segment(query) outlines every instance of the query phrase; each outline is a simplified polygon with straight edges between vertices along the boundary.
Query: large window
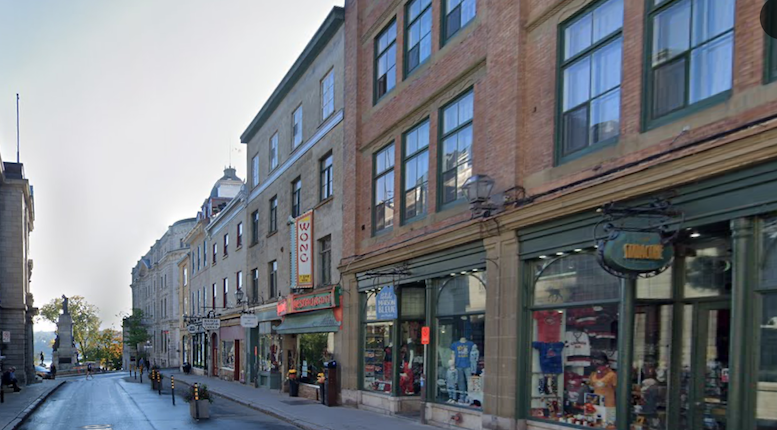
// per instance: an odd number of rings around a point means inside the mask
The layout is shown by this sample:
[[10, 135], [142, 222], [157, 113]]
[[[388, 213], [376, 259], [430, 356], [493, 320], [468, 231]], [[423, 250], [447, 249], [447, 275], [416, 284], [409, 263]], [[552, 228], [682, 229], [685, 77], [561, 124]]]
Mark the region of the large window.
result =
[[259, 239], [259, 212], [258, 210], [251, 213], [251, 224], [252, 228], [251, 235], [251, 243], [252, 245], [257, 243]]
[[756, 430], [777, 430], [777, 218], [767, 218], [762, 221], [761, 246], [759, 265], [761, 269], [759, 290], [760, 294], [760, 341], [758, 357], [758, 369], [756, 384]]
[[486, 291], [483, 271], [466, 275], [457, 275], [440, 282], [438, 286], [437, 312], [436, 353], [435, 361], [437, 377], [434, 395], [437, 402], [481, 409], [483, 401], [483, 377], [485, 358], [485, 319]]
[[277, 293], [278, 271], [278, 267], [277, 260], [273, 260], [275, 261], [270, 262], [268, 266], [268, 298], [271, 299], [275, 297]]
[[235, 360], [235, 340], [227, 340], [222, 342], [222, 347], [221, 356], [222, 360], [221, 363], [221, 367], [230, 370], [234, 370]]
[[373, 231], [376, 233], [383, 231], [393, 226], [394, 192], [394, 147], [393, 142], [376, 153], [374, 157], [373, 201]]
[[332, 153], [330, 153], [320, 160], [320, 201], [326, 200], [333, 195], [333, 157]]
[[441, 117], [442, 127], [442, 148], [441, 173], [442, 191], [440, 200], [443, 205], [465, 197], [462, 185], [472, 174], [472, 166], [473, 114], [474, 94], [471, 90], [452, 103], [443, 108]]
[[300, 106], [293, 112], [292, 123], [292, 148], [296, 148], [302, 141], [303, 137], [302, 130], [302, 106]]
[[382, 392], [387, 394], [392, 392], [393, 376], [392, 370], [393, 366], [393, 321], [376, 321], [376, 303], [375, 296], [373, 295], [367, 299], [365, 318], [366, 322], [365, 327], [364, 361], [363, 368], [363, 390]]
[[278, 207], [277, 196], [273, 196], [270, 200], [269, 205], [269, 225], [268, 229], [269, 233], [277, 232], [277, 209]]
[[429, 121], [427, 120], [405, 134], [403, 152], [403, 172], [404, 176], [402, 208], [403, 212], [403, 222], [423, 216], [427, 212], [429, 160], [428, 156], [429, 134]]
[[334, 88], [335, 84], [334, 75], [334, 70], [332, 69], [327, 74], [321, 82], [321, 96], [322, 116], [322, 120], [324, 120], [334, 113]]
[[332, 261], [331, 250], [332, 252], [331, 246], [332, 244], [331, 235], [329, 235], [319, 240], [319, 249], [320, 285], [329, 285], [332, 283], [331, 272], [331, 265]]
[[375, 39], [375, 80], [374, 84], [375, 90], [375, 100], [376, 102], [393, 89], [396, 83], [396, 21], [392, 21]]
[[407, 4], [407, 31], [406, 54], [406, 74], [409, 74], [430, 57], [432, 44], [431, 32], [432, 28], [432, 15], [431, 0], [414, 0]]
[[260, 156], [256, 155], [252, 158], [252, 186], [255, 187], [259, 184], [259, 157]]
[[236, 248], [238, 248], [242, 247], [243, 230], [243, 226], [242, 222], [241, 222], [237, 224], [236, 231]]
[[623, 0], [610, 0], [599, 4], [593, 9], [564, 26], [561, 40], [563, 59], [561, 66], [562, 86], [563, 90], [561, 108], [561, 138], [560, 157], [564, 157], [595, 145], [613, 140], [619, 135], [620, 123], [620, 99], [623, 10]]
[[646, 95], [649, 99], [649, 119], [656, 119], [668, 116], [698, 102], [706, 100], [730, 90], [732, 84], [734, 21], [735, 0], [654, 0], [650, 6], [649, 27], [650, 34], [649, 81], [649, 90]]
[[269, 144], [269, 163], [271, 171], [275, 169], [279, 164], [278, 141], [278, 133], [276, 132], [271, 138]]
[[251, 293], [252, 303], [259, 303], [259, 270], [260, 269], [256, 268], [251, 271], [252, 282], [251, 285]]
[[291, 199], [292, 203], [291, 208], [291, 216], [295, 218], [301, 216], [301, 180], [302, 179], [298, 178], [292, 182], [292, 192]]
[[476, 14], [476, 0], [443, 0], [445, 5], [444, 28], [444, 35], [443, 40], [446, 41], [456, 34], [462, 28], [475, 18]]

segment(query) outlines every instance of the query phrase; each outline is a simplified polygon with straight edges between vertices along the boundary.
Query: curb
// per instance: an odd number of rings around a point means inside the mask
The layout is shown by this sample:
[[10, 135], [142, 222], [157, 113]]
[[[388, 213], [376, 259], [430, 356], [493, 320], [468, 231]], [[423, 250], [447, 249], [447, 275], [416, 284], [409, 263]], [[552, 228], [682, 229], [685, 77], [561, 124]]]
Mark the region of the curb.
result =
[[[218, 392], [209, 387], [209, 389], [213, 395], [239, 404], [250, 408], [295, 426], [303, 430], [336, 430], [331, 428], [291, 418], [283, 413], [267, 407], [261, 407], [257, 404], [234, 398]], [[191, 384], [178, 379], [178, 383], [191, 387]]]
[[39, 397], [35, 400], [26, 408], [13, 420], [5, 427], [9, 429], [14, 430], [19, 428], [30, 415], [32, 415], [39, 406], [52, 394], [56, 391], [63, 385], [68, 381], [61, 381], [60, 383], [50, 390]]

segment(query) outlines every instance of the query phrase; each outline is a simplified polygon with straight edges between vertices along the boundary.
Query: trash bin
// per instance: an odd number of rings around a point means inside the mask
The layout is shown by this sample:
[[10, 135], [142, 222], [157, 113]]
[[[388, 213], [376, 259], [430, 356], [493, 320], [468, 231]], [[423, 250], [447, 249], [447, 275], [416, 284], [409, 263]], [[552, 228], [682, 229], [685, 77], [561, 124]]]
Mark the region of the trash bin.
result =
[[290, 397], [298, 397], [299, 391], [299, 380], [297, 379], [296, 370], [293, 369], [289, 371], [288, 377], [289, 381], [289, 391]]

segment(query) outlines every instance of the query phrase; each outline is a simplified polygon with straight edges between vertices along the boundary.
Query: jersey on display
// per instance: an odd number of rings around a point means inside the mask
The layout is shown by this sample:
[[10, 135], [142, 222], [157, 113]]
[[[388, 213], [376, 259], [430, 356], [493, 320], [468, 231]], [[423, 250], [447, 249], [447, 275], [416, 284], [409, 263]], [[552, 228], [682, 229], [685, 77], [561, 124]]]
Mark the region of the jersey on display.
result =
[[457, 341], [451, 345], [451, 349], [454, 353], [455, 365], [456, 368], [471, 368], [470, 353], [472, 348], [475, 344], [470, 341], [463, 342]]
[[539, 351], [540, 365], [542, 372], [548, 374], [558, 374], [562, 373], [562, 359], [563, 355], [562, 353], [565, 346], [563, 342], [548, 343], [542, 342], [533, 342], [533, 347]]

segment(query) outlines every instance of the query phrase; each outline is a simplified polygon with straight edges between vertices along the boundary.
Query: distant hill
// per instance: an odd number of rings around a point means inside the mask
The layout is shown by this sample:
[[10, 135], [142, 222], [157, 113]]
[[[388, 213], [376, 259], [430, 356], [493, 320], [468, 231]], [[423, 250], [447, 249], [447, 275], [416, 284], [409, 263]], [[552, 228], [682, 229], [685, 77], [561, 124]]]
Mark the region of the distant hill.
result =
[[40, 359], [40, 352], [42, 351], [44, 354], [44, 361], [48, 364], [51, 360], [53, 351], [52, 350], [52, 343], [56, 336], [56, 332], [50, 331], [52, 332], [34, 332], [34, 339], [35, 363], [38, 364]]

